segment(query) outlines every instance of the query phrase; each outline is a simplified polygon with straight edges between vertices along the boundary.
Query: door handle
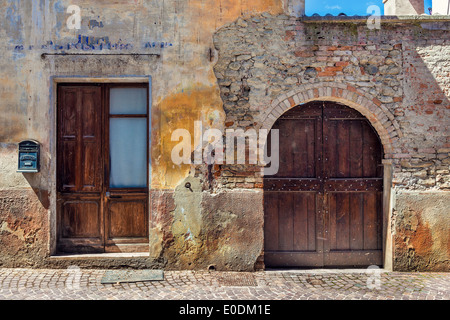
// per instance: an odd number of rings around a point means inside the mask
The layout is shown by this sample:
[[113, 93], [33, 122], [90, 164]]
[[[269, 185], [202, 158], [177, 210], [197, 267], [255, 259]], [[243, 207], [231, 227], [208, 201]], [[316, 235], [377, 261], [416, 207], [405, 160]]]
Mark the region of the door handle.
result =
[[106, 192], [106, 197], [113, 199], [118, 199], [122, 198], [122, 196], [116, 195], [111, 195], [110, 192]]

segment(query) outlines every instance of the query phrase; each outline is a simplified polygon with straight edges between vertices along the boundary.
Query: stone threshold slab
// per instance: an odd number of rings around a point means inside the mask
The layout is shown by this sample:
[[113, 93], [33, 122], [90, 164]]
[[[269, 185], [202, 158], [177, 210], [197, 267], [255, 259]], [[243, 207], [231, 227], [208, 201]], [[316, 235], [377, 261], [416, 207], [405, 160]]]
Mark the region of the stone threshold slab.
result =
[[122, 259], [137, 258], [147, 258], [151, 255], [146, 252], [141, 253], [110, 253], [88, 254], [70, 254], [58, 255], [50, 256], [48, 260], [77, 260], [98, 259], [119, 259], [124, 258]]

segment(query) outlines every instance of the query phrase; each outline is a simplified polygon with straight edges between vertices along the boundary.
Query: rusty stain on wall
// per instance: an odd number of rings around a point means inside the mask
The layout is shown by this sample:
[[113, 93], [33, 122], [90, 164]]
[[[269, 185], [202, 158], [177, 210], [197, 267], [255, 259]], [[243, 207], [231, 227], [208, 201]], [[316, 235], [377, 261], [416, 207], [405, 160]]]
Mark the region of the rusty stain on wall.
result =
[[[190, 165], [174, 165], [171, 159], [171, 150], [179, 142], [170, 140], [174, 130], [179, 129], [185, 129], [190, 131], [193, 138], [194, 134], [194, 121], [202, 121], [204, 128], [217, 128], [221, 129], [225, 116], [223, 112], [220, 96], [218, 92], [218, 88], [214, 86], [205, 87], [198, 84], [191, 88], [183, 89], [182, 92], [171, 94], [158, 104], [161, 109], [161, 119], [159, 119], [160, 126], [157, 131], [162, 135], [156, 140], [160, 142], [153, 151], [159, 167], [158, 171], [152, 175], [152, 187], [171, 188], [175, 187], [190, 171]], [[194, 142], [192, 138], [191, 145], [193, 151], [194, 149]]]
[[448, 269], [450, 262], [449, 258], [450, 256], [449, 236], [450, 225], [447, 217], [449, 204], [449, 199], [445, 193], [427, 194], [426, 193], [418, 194], [405, 192], [399, 194], [397, 198], [397, 204], [395, 208], [395, 251], [396, 268], [399, 270], [444, 270]]

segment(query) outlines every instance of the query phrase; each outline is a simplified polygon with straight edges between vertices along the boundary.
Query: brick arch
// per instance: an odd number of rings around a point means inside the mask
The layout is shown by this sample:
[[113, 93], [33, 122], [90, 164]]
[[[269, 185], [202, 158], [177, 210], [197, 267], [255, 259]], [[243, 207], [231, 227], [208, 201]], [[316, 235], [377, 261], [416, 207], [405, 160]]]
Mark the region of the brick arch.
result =
[[376, 97], [358, 90], [354, 86], [338, 83], [315, 83], [300, 86], [276, 98], [271, 105], [262, 116], [262, 124], [261, 129], [265, 129], [270, 130], [278, 118], [287, 111], [296, 106], [313, 101], [328, 101], [339, 102], [356, 110], [368, 119], [378, 134], [384, 148], [386, 160], [392, 158], [397, 140], [402, 137], [402, 133], [398, 124], [393, 115]]

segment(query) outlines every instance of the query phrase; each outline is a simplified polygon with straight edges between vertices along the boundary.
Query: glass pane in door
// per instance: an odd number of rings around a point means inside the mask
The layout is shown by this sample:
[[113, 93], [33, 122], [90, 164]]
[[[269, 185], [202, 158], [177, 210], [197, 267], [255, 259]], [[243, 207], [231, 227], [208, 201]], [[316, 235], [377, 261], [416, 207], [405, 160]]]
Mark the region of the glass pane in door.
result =
[[113, 188], [143, 188], [147, 187], [147, 118], [110, 118], [110, 187]]
[[140, 114], [147, 114], [147, 88], [110, 88], [110, 114], [114, 115], [133, 114], [131, 115]]

